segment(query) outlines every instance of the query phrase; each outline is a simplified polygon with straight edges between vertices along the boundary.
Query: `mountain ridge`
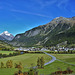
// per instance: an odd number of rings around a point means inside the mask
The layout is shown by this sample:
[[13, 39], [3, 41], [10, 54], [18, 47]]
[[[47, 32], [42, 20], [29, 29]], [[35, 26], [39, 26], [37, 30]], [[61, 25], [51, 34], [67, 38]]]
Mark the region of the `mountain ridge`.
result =
[[3, 40], [8, 40], [9, 41], [13, 40], [14, 36], [10, 33], [8, 31], [4, 31], [4, 32], [0, 34], [0, 39]]
[[[57, 17], [55, 18], [50, 22], [44, 25], [41, 25], [32, 29], [27, 31], [24, 33], [16, 35], [14, 39], [9, 43], [16, 46], [27, 46], [27, 45], [31, 46], [40, 45], [45, 45], [43, 46], [47, 45], [48, 40], [50, 43], [51, 45], [51, 42], [53, 41], [50, 42], [50, 40], [51, 38], [51, 41], [53, 37], [62, 33], [64, 33], [71, 29], [74, 25], [75, 27], [75, 17], [69, 18], [61, 17]], [[60, 43], [59, 41], [57, 44]], [[56, 45], [54, 44], [52, 44], [52, 45]], [[64, 41], [66, 41], [65, 39]]]

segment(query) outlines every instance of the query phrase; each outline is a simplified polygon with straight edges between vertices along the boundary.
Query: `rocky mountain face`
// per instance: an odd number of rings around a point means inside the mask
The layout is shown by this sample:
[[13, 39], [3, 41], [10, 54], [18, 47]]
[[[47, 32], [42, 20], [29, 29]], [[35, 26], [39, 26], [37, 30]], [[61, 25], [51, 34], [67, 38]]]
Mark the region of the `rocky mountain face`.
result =
[[9, 41], [13, 40], [14, 36], [7, 31], [4, 31], [4, 32], [0, 34], [0, 40], [8, 40]]
[[73, 43], [75, 43], [75, 39], [74, 41], [75, 35], [75, 17], [70, 18], [60, 17], [56, 17], [56, 18], [52, 20], [52, 21], [47, 24], [36, 27], [30, 30], [25, 32], [26, 33], [19, 34], [18, 33], [15, 37], [10, 43], [11, 44], [14, 46], [34, 46], [41, 45], [46, 46], [55, 45], [62, 42], [67, 41], [68, 44]]

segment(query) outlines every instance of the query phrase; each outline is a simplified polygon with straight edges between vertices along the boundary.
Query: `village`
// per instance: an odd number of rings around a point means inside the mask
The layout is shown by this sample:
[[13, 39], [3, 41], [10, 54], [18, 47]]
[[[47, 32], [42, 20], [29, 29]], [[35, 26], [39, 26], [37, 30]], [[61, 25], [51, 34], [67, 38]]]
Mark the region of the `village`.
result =
[[48, 51], [56, 51], [54, 52], [61, 51], [66, 51], [70, 50], [71, 51], [75, 51], [75, 48], [62, 47], [56, 47], [44, 48], [45, 47], [41, 48], [31, 47], [27, 48], [19, 47], [20, 48], [16, 48], [13, 50], [24, 51], [41, 51], [39, 50]]

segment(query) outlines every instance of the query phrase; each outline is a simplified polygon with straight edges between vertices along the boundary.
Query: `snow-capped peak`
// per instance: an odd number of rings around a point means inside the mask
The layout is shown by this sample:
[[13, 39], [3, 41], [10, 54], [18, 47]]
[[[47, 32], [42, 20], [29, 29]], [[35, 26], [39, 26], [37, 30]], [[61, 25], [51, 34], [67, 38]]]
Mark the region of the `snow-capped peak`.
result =
[[12, 36], [11, 35], [8, 31], [4, 31], [4, 32], [0, 34], [0, 35], [4, 35], [3, 34], [8, 36]]
[[54, 18], [57, 19], [61, 17], [59, 17]]
[[9, 31], [4, 31], [5, 34], [9, 33], [7, 32]]
[[9, 40], [11, 40], [15, 37], [7, 31], [4, 31], [4, 32], [0, 34], [0, 36], [1, 36], [6, 39]]

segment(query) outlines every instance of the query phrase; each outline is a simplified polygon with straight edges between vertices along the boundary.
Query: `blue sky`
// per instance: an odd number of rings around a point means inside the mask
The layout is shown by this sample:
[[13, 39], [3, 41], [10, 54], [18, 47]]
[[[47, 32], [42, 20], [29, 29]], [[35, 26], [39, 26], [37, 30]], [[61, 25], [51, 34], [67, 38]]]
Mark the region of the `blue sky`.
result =
[[71, 17], [75, 16], [75, 0], [0, 0], [0, 33], [2, 33], [4, 31], [8, 31], [14, 35], [25, 32], [26, 31], [35, 27], [40, 26], [38, 25], [43, 25], [51, 21], [53, 18], [62, 16], [65, 17]]

